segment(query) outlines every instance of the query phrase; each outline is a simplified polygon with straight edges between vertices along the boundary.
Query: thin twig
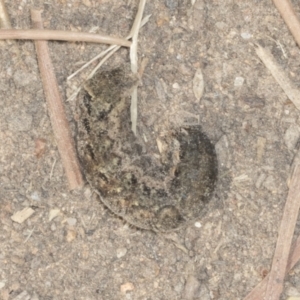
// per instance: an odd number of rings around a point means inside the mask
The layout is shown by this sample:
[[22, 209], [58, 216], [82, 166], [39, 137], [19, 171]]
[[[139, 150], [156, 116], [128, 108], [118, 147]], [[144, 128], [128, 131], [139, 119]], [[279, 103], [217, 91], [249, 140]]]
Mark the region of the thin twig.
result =
[[127, 47], [131, 47], [131, 42], [121, 38], [117, 38], [101, 34], [97, 34], [81, 32], [67, 31], [42, 29], [29, 29], [25, 30], [17, 29], [2, 29], [0, 32], [0, 40], [11, 39], [39, 40], [59, 40], [75, 42], [88, 42], [109, 44], [118, 45]]
[[11, 24], [9, 16], [7, 11], [6, 8], [4, 0], [0, 0], [0, 26], [1, 28], [5, 28], [7, 29], [11, 28]]
[[118, 48], [119, 50], [120, 46], [112, 45], [107, 48], [107, 49], [103, 51], [92, 59], [86, 63], [81, 67], [73, 73], [67, 77], [67, 80], [70, 80], [80, 72], [87, 67], [92, 63], [100, 58], [104, 56], [108, 53], [113, 49]]
[[295, 85], [288, 77], [286, 73], [282, 69], [276, 61], [272, 54], [266, 49], [257, 44], [256, 52], [259, 57], [265, 65], [266, 67], [271, 73], [274, 78], [283, 90], [289, 99], [291, 100], [298, 110], [300, 110], [300, 99], [299, 95], [300, 93], [299, 89], [297, 89]]
[[[103, 58], [97, 65], [89, 74], [86, 78], [84, 82], [89, 79], [93, 77], [93, 76], [109, 57], [111, 57], [113, 53], [120, 49], [120, 46], [114, 45], [112, 45], [100, 53], [81, 67], [67, 78], [69, 80], [71, 79], [81, 71], [90, 65], [91, 63], [100, 58], [103, 57]], [[83, 84], [83, 82], [78, 89], [66, 100], [70, 101], [74, 99], [80, 91]], [[151, 16], [151, 14], [144, 17], [142, 21], [140, 27], [141, 28], [148, 22]], [[128, 39], [133, 38], [131, 37], [133, 36], [129, 35], [125, 38]]]
[[[69, 80], [71, 79], [81, 71], [87, 67], [92, 63], [102, 57], [105, 56], [94, 69], [89, 75], [88, 78], [91, 78], [103, 63], [111, 56], [111, 52], [115, 53], [119, 48], [120, 50], [120, 46], [114, 45], [112, 45], [100, 53], [92, 59], [85, 64], [75, 72], [68, 77], [67, 79]], [[142, 20], [140, 28], [142, 28], [149, 20], [151, 16], [151, 15], [152, 14], [148, 15]], [[124, 39], [128, 40], [132, 38], [132, 35], [130, 34]]]
[[[35, 43], [39, 66], [40, 71], [45, 94], [52, 127], [56, 140], [58, 148], [66, 174], [68, 180], [69, 186], [71, 190], [83, 187], [83, 180], [73, 141], [71, 136], [71, 132], [69, 126], [60, 94], [57, 82], [51, 61], [48, 47], [46, 41], [36, 41]], [[41, 29], [42, 27], [42, 23], [41, 12], [36, 10], [31, 10], [31, 16], [33, 23], [33, 27]]]
[[299, 210], [300, 206], [300, 164], [298, 160], [295, 160], [295, 166], [294, 164], [290, 183], [290, 187], [288, 195], [284, 209], [282, 220], [280, 225], [276, 247], [268, 282], [265, 296], [265, 300], [277, 300], [279, 299], [283, 289], [284, 277], [285, 277], [292, 240], [297, 220]]
[[[269, 280], [269, 273], [245, 298], [243, 299], [245, 300], [263, 300], [265, 293], [266, 287]], [[286, 270], [286, 274], [293, 268], [300, 259], [300, 236], [299, 236], [296, 241], [291, 248], [291, 251], [289, 257], [288, 264]]]
[[300, 22], [296, 15], [291, 2], [289, 1], [291, 0], [273, 0], [274, 3], [282, 17], [291, 32], [299, 47], [300, 47]]

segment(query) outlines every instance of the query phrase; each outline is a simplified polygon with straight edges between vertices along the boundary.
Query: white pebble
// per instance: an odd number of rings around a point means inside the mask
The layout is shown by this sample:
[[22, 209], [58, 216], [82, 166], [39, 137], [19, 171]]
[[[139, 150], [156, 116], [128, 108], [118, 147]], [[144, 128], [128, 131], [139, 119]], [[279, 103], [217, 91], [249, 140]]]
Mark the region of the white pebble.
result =
[[195, 222], [194, 226], [197, 228], [201, 228], [202, 226], [200, 222]]
[[245, 79], [243, 77], [239, 77], [239, 76], [235, 78], [234, 82], [234, 86], [237, 87], [241, 87], [243, 84]]
[[117, 251], [117, 258], [120, 258], [126, 255], [127, 251], [127, 249], [125, 248], [118, 248]]

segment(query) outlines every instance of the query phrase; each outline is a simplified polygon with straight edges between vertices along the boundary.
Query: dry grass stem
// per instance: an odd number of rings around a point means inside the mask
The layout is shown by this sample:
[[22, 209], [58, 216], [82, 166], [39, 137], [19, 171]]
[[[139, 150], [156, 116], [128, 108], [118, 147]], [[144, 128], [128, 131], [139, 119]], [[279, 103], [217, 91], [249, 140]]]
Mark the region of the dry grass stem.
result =
[[67, 80], [70, 80], [74, 77], [80, 72], [90, 65], [92, 63], [100, 58], [104, 56], [108, 53], [110, 53], [111, 50], [116, 48], [119, 49], [120, 47], [121, 46], [112, 45], [107, 48], [107, 49], [103, 51], [92, 59], [86, 63], [81, 67], [69, 76], [68, 75]]
[[11, 24], [9, 16], [7, 12], [4, 0], [0, 0], [0, 27], [3, 28], [7, 28], [7, 29], [11, 28]]
[[274, 78], [283, 90], [289, 99], [291, 100], [298, 110], [300, 110], [300, 92], [293, 83], [288, 77], [287, 75], [277, 63], [275, 59], [271, 53], [266, 49], [260, 46], [261, 45], [255, 45], [257, 46], [256, 51], [257, 54], [262, 61], [265, 65], [268, 70], [270, 71]]
[[[133, 25], [131, 30], [130, 35], [132, 35], [132, 44], [130, 48], [130, 53], [131, 71], [135, 74], [139, 73], [138, 72], [138, 58], [137, 51], [138, 39], [138, 35], [141, 24], [142, 17], [144, 10], [146, 2], [146, 0], [140, 0], [137, 14]], [[131, 97], [131, 104], [130, 108], [131, 116], [131, 128], [134, 134], [136, 135], [137, 127], [137, 120], [138, 114], [137, 105], [138, 101], [137, 94], [137, 86], [135, 86], [132, 92]]]
[[[66, 175], [68, 180], [69, 186], [71, 190], [83, 187], [83, 180], [79, 164], [67, 119], [54, 72], [49, 53], [49, 50], [46, 41], [36, 41], [35, 43], [39, 66], [40, 71], [45, 94], [50, 118], [53, 130]], [[42, 29], [42, 20], [40, 11], [32, 10], [31, 15], [34, 27]]]
[[25, 30], [15, 29], [2, 29], [0, 32], [0, 40], [13, 39], [38, 40], [59, 40], [75, 42], [88, 42], [109, 44], [118, 45], [126, 47], [131, 47], [131, 42], [125, 39], [112, 37], [106, 35], [89, 33], [79, 32], [67, 31], [40, 29], [29, 29]]
[[[104, 57], [99, 63], [88, 76], [87, 78], [91, 78], [105, 61], [111, 56], [111, 52], [114, 53], [119, 49], [120, 49], [120, 46], [116, 45], [111, 45], [105, 50], [100, 53], [92, 59], [85, 64], [75, 72], [68, 77], [67, 79], [69, 80], [71, 79], [80, 72], [87, 67], [92, 63], [102, 57]], [[147, 15], [142, 21], [140, 27], [141, 28], [148, 22], [151, 16], [152, 15]], [[132, 35], [130, 34], [124, 39], [128, 40], [132, 38]]]
[[[106, 50], [99, 54], [103, 54], [101, 57], [104, 56], [104, 57], [92, 71], [87, 78], [87, 79], [92, 78], [99, 68], [113, 55], [116, 51], [120, 49], [120, 46], [116, 45], [112, 45]], [[152, 15], [148, 15], [141, 21], [140, 25], [140, 29], [148, 22], [151, 16]], [[126, 39], [130, 39], [132, 38], [132, 34], [130, 31], [130, 33], [126, 38]], [[97, 55], [99, 56], [101, 55]]]
[[300, 48], [300, 22], [296, 15], [291, 2], [290, 0], [273, 0], [273, 2], [277, 8], [283, 19], [287, 25], [298, 45]]

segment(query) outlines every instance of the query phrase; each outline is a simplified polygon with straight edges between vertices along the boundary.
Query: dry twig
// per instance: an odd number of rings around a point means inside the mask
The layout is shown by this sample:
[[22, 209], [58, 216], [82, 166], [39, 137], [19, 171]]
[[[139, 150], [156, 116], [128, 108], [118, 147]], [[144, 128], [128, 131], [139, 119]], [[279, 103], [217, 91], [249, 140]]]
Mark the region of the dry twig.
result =
[[282, 292], [284, 279], [286, 272], [291, 245], [299, 210], [300, 206], [300, 164], [297, 163], [295, 166], [292, 177], [289, 191], [286, 203], [284, 209], [282, 220], [280, 225], [276, 247], [268, 282], [268, 283], [264, 300], [278, 300]]
[[[243, 300], [263, 300], [265, 293], [266, 287], [269, 280], [269, 273]], [[299, 236], [296, 241], [293, 245], [289, 256], [288, 264], [286, 270], [286, 274], [291, 270], [300, 259], [300, 236]]]
[[[52, 127], [56, 140], [58, 148], [67, 177], [70, 189], [72, 190], [83, 186], [83, 180], [73, 141], [60, 94], [56, 78], [53, 69], [49, 53], [49, 50], [46, 41], [36, 41], [35, 43], [39, 66], [40, 71], [45, 94]], [[33, 9], [31, 12], [33, 24], [34, 28], [42, 28], [41, 12]]]
[[117, 38], [105, 35], [89, 33], [68, 31], [40, 29], [30, 29], [26, 30], [16, 29], [2, 29], [0, 32], [0, 40], [14, 39], [37, 40], [59, 40], [75, 42], [88, 42], [109, 44], [122, 46], [129, 47], [131, 46], [131, 42], [121, 38]]
[[262, 300], [279, 299], [282, 290], [282, 286], [285, 275], [289, 272], [300, 259], [300, 235], [297, 239], [290, 251], [290, 247], [298, 214], [300, 203], [300, 150], [294, 160], [292, 173], [289, 182], [289, 186], [290, 188], [285, 206], [282, 220], [279, 231], [277, 243], [271, 270], [267, 277], [256, 286], [243, 300]]
[[300, 92], [293, 83], [288, 77], [287, 75], [278, 64], [272, 54], [266, 49], [257, 44], [256, 52], [259, 57], [265, 65], [266, 67], [271, 73], [274, 78], [283, 90], [289, 99], [291, 100], [298, 110], [300, 110]]
[[[91, 78], [103, 63], [114, 53], [119, 49], [120, 49], [120, 46], [116, 45], [112, 45], [100, 53], [92, 59], [85, 64], [75, 72], [72, 74], [66, 79], [70, 80], [71, 79], [81, 71], [90, 65], [90, 64], [99, 59], [102, 57], [104, 57], [89, 75], [87, 78], [87, 79]], [[148, 22], [151, 15], [147, 15], [142, 21], [141, 24], [140, 28], [141, 28]], [[128, 40], [132, 38], [132, 35], [128, 35], [125, 39]]]
[[300, 23], [296, 15], [291, 2], [289, 1], [291, 0], [273, 0], [274, 3], [282, 17], [287, 25], [298, 45], [300, 48]]

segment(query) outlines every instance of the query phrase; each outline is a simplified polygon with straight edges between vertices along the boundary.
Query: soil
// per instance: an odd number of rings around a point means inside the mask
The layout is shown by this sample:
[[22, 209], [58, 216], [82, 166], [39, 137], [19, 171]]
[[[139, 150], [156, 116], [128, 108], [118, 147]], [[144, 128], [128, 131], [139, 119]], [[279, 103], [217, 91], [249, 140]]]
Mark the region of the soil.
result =
[[[1, 64], [0, 81], [1, 100], [0, 135], [0, 222], [0, 299], [202, 299], [243, 299], [264, 277], [270, 269], [282, 213], [288, 190], [287, 181], [294, 156], [299, 146], [300, 128], [299, 113], [255, 54], [254, 44], [259, 43], [269, 49], [294, 83], [299, 86], [300, 78], [299, 64], [300, 51], [272, 2], [266, 0], [240, 1], [228, 0], [222, 1], [152, 0], [146, 4], [145, 15], [151, 14], [150, 21], [141, 29], [139, 37], [139, 60], [146, 65], [139, 91], [139, 125], [147, 139], [154, 141], [162, 128], [187, 124], [199, 124], [216, 147], [219, 167], [219, 178], [214, 197], [207, 205], [207, 213], [187, 227], [173, 233], [163, 234], [135, 228], [113, 214], [101, 203], [88, 185], [81, 191], [69, 191], [48, 115], [38, 68], [33, 41], [0, 41]], [[129, 33], [138, 5], [138, 1], [97, 0], [21, 1], [11, 0], [6, 5], [14, 28], [30, 28], [30, 7], [43, 8], [44, 28], [104, 33], [124, 37]], [[84, 43], [48, 42], [56, 74], [64, 100], [68, 97], [85, 75], [81, 73], [75, 80], [67, 81], [67, 77], [108, 46]], [[300, 295], [300, 267], [296, 266], [286, 277], [282, 299]], [[129, 63], [128, 49], [122, 48], [105, 65], [110, 69]], [[201, 68], [206, 86], [200, 102], [193, 93], [193, 77]], [[20, 224], [11, 219], [13, 214], [30, 206], [35, 212]], [[75, 131], [73, 108], [77, 105], [74, 101], [65, 101], [66, 110], [74, 135]], [[300, 4], [294, 0], [295, 10], [300, 17]], [[295, 236], [300, 232], [298, 221]]]

